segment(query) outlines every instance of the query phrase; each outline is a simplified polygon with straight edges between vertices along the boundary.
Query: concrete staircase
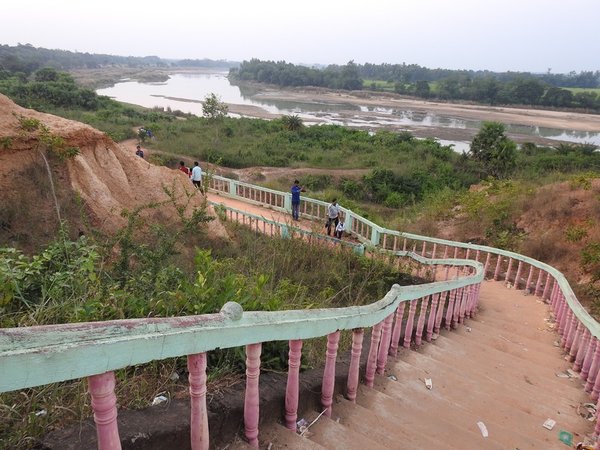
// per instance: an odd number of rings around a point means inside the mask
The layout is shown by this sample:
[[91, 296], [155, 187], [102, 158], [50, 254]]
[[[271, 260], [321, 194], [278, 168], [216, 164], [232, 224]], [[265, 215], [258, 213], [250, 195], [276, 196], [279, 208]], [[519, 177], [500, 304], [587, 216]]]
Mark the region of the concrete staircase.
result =
[[[506, 450], [547, 449], [565, 449], [569, 447], [559, 440], [560, 430], [573, 434], [573, 444], [582, 441], [593, 432], [594, 424], [578, 415], [578, 406], [589, 401], [589, 396], [583, 392], [581, 379], [556, 377], [571, 367], [560, 348], [555, 345], [558, 336], [554, 329], [548, 307], [535, 297], [504, 287], [503, 283], [490, 281], [482, 286], [480, 309], [476, 318], [468, 320], [455, 330], [444, 331], [433, 342], [414, 349], [405, 349], [389, 361], [385, 376], [377, 376], [373, 390], [361, 384], [355, 404], [339, 396], [335, 401], [331, 418], [322, 415], [301, 438], [278, 423], [264, 420], [260, 427], [260, 448], [279, 449], [428, 449], [502, 449]], [[551, 431], [542, 426], [548, 418], [557, 422]], [[320, 414], [314, 410], [303, 417], [310, 422]], [[251, 448], [239, 440], [228, 448]], [[477, 422], [484, 423], [489, 437], [484, 437]], [[432, 390], [426, 388], [425, 378], [432, 379]]]

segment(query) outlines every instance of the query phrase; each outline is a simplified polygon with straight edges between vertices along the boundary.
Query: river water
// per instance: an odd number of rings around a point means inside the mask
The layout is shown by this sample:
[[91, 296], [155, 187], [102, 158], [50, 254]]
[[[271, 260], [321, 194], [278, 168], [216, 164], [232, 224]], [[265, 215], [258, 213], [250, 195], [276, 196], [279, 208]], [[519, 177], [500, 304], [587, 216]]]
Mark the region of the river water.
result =
[[[123, 80], [111, 87], [97, 90], [97, 94], [112, 97], [120, 101], [148, 107], [157, 106], [199, 115], [203, 114], [201, 102], [209, 93], [215, 93], [224, 102], [231, 104], [246, 105], [260, 108], [272, 114], [297, 114], [307, 123], [328, 123], [372, 129], [384, 127], [398, 129], [406, 129], [412, 131], [424, 128], [466, 130], [479, 130], [482, 121], [465, 119], [426, 112], [401, 109], [355, 105], [347, 103], [322, 103], [285, 101], [262, 97], [257, 89], [239, 86], [230, 84], [226, 73], [196, 73], [192, 74], [173, 74], [166, 82], [154, 83], [142, 83], [135, 81]], [[577, 143], [592, 143], [600, 145], [600, 133], [588, 132], [531, 126], [506, 124], [507, 133]], [[443, 145], [453, 145], [456, 151], [469, 150], [469, 141], [438, 139]]]

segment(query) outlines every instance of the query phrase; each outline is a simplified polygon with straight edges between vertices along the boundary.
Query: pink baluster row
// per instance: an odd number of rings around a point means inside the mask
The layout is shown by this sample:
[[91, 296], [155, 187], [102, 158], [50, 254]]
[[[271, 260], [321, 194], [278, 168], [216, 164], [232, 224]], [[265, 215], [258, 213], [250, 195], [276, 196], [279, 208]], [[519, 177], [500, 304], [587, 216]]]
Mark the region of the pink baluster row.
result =
[[[408, 316], [404, 321], [406, 302], [401, 303], [395, 312], [373, 327], [365, 377], [367, 386], [373, 386], [376, 373], [383, 375], [389, 355], [396, 356], [403, 329], [405, 335], [402, 344], [405, 348], [410, 347], [413, 337], [415, 345], [421, 345], [423, 336], [428, 342], [438, 333], [445, 317], [445, 327], [453, 326], [475, 313], [478, 295], [478, 284], [409, 301]], [[121, 450], [118, 430], [114, 372], [89, 377], [89, 388], [97, 431], [99, 450]], [[188, 356], [189, 385], [191, 412], [190, 432], [191, 448], [195, 450], [205, 450], [209, 448], [209, 437], [206, 398], [206, 352]], [[262, 345], [258, 343], [246, 345], [246, 390], [244, 408], [245, 436], [251, 446], [258, 447], [260, 357]], [[289, 345], [289, 368], [285, 399], [285, 421], [287, 428], [295, 431], [299, 396], [299, 374], [302, 340], [290, 340]], [[321, 402], [327, 415], [331, 415], [335, 380], [335, 367], [340, 331], [328, 334], [322, 387]], [[363, 337], [363, 329], [354, 329], [353, 334], [351, 356], [346, 388], [348, 400], [355, 401], [358, 386]], [[593, 340], [594, 350], [588, 349], [589, 336], [584, 335], [575, 359], [590, 375], [597, 372], [600, 364], [600, 346]]]

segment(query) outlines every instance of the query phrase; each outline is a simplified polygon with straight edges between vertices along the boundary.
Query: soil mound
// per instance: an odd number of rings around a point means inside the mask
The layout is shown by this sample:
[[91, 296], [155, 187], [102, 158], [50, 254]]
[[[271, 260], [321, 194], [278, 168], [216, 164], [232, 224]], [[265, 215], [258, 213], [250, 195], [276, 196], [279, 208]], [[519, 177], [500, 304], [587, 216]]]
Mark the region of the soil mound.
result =
[[[193, 187], [185, 175], [179, 171], [153, 165], [113, 141], [103, 133], [85, 124], [23, 108], [15, 104], [7, 96], [0, 95], [0, 224], [0, 244], [32, 251], [53, 238], [59, 223], [59, 216], [83, 232], [90, 226], [110, 234], [125, 224], [126, 220], [121, 213], [125, 210], [133, 210], [149, 204], [169, 201], [165, 188], [190, 210], [201, 205], [204, 199]], [[46, 129], [51, 137], [61, 139], [65, 146], [79, 148], [79, 154], [73, 158], [62, 160], [44, 144], [41, 129]], [[158, 208], [144, 209], [141, 215], [148, 220], [165, 224], [171, 223], [178, 217], [174, 205], [165, 205]], [[208, 224], [210, 236], [226, 238], [226, 231], [217, 219]]]

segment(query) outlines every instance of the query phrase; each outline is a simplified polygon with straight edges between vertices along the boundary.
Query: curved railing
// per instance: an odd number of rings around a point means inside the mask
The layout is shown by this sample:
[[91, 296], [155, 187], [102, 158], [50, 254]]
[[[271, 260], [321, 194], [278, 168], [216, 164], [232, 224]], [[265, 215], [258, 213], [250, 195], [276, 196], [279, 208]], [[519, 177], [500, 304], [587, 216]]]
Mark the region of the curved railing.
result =
[[[250, 444], [258, 446], [258, 383], [261, 343], [272, 340], [290, 340], [288, 383], [286, 394], [286, 425], [294, 430], [298, 401], [298, 374], [302, 339], [326, 335], [328, 340], [321, 398], [324, 408], [331, 413], [335, 364], [340, 330], [352, 330], [353, 340], [346, 395], [351, 401], [355, 399], [364, 327], [372, 327], [370, 348], [365, 377], [367, 385], [372, 385], [375, 373], [383, 373], [389, 354], [394, 355], [398, 346], [420, 345], [423, 338], [429, 340], [441, 327], [452, 328], [476, 312], [480, 284], [485, 276], [506, 282], [509, 287], [522, 289], [551, 303], [563, 347], [586, 383], [585, 388], [596, 401], [600, 388], [600, 331], [598, 325], [580, 304], [564, 276], [551, 266], [519, 254], [489, 247], [427, 237], [385, 229], [344, 208], [347, 229], [365, 245], [359, 245], [324, 237], [238, 210], [223, 207], [228, 218], [245, 223], [257, 231], [285, 238], [297, 236], [307, 240], [320, 239], [331, 244], [366, 249], [374, 257], [382, 252], [416, 261], [423, 266], [431, 266], [434, 279], [445, 279], [421, 285], [405, 287], [394, 286], [383, 299], [371, 305], [327, 310], [264, 312], [242, 312], [239, 305], [226, 305], [219, 314], [161, 319], [142, 319], [0, 330], [0, 392], [88, 376], [100, 449], [120, 449], [116, 417], [113, 369], [174, 356], [187, 355], [190, 387], [192, 449], [208, 448], [208, 432], [206, 414], [206, 352], [213, 349], [245, 345], [247, 353], [245, 432]], [[212, 175], [209, 180], [210, 191], [291, 213], [291, 198], [289, 194]], [[300, 213], [307, 218], [324, 220], [327, 203], [302, 197]]]
[[191, 440], [193, 449], [208, 449], [208, 426], [206, 410], [206, 352], [219, 348], [246, 346], [246, 365], [245, 434], [251, 444], [258, 447], [259, 390], [260, 357], [262, 341], [289, 340], [290, 347], [288, 381], [286, 392], [286, 425], [295, 431], [299, 391], [299, 371], [302, 340], [324, 336], [328, 339], [322, 387], [321, 403], [330, 415], [333, 398], [337, 349], [341, 330], [353, 330], [352, 353], [346, 389], [346, 396], [353, 401], [356, 397], [364, 327], [373, 327], [365, 376], [366, 384], [372, 386], [376, 372], [382, 374], [389, 354], [395, 354], [399, 345], [409, 347], [412, 341], [419, 346], [423, 339], [429, 340], [443, 327], [452, 328], [475, 313], [479, 296], [479, 286], [483, 279], [483, 265], [473, 261], [453, 259], [430, 259], [408, 252], [400, 251], [393, 254], [398, 258], [408, 257], [424, 266], [431, 266], [434, 276], [445, 276], [445, 280], [404, 287], [394, 285], [382, 300], [369, 305], [331, 309], [266, 312], [243, 312], [239, 304], [230, 302], [217, 314], [168, 318], [152, 318], [0, 329], [0, 392], [14, 390], [88, 376], [89, 387], [100, 449], [120, 449], [116, 406], [114, 370], [155, 360], [186, 355], [188, 359], [191, 411]]

